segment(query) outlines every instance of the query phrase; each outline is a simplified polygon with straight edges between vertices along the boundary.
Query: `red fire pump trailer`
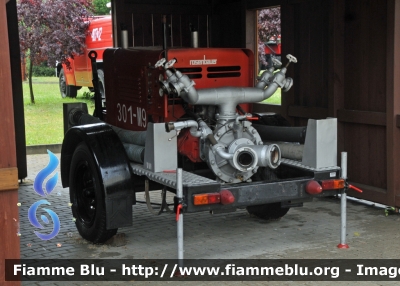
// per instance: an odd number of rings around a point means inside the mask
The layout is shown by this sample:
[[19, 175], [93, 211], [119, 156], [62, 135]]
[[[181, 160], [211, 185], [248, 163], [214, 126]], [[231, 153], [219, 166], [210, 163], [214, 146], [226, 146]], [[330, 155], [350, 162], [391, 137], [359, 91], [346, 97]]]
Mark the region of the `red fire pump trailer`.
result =
[[[309, 120], [307, 127], [285, 127], [282, 118], [275, 114], [257, 114], [252, 112], [252, 105], [269, 97], [279, 88], [286, 92], [292, 85], [292, 79], [286, 76], [287, 65], [276, 72], [271, 68], [263, 73], [254, 86], [254, 54], [247, 49], [198, 48], [192, 49], [132, 48], [126, 49], [114, 48], [105, 50], [103, 57], [104, 78], [108, 103], [103, 107], [98, 91], [95, 97], [96, 106], [95, 117], [87, 114], [87, 108], [83, 103], [64, 104], [64, 124], [65, 134], [61, 157], [61, 174], [63, 187], [69, 187], [73, 213], [77, 228], [82, 237], [95, 243], [104, 242], [116, 233], [118, 228], [132, 225], [132, 205], [136, 204], [136, 193], [145, 192], [148, 198], [151, 191], [162, 190], [162, 200], [160, 212], [168, 205], [165, 198], [166, 191], [176, 193], [178, 184], [175, 169], [182, 168], [183, 197], [176, 197], [173, 203], [176, 212], [189, 213], [207, 211], [213, 213], [234, 211], [245, 207], [249, 213], [263, 219], [276, 219], [285, 215], [291, 207], [301, 206], [315, 197], [333, 196], [345, 189], [345, 180], [340, 178], [340, 169], [337, 165], [336, 119]], [[298, 61], [293, 56], [287, 55], [288, 63]], [[90, 53], [91, 60], [95, 62], [95, 53]], [[95, 70], [93, 82], [99, 81]], [[151, 202], [147, 202], [150, 210], [154, 211]]]

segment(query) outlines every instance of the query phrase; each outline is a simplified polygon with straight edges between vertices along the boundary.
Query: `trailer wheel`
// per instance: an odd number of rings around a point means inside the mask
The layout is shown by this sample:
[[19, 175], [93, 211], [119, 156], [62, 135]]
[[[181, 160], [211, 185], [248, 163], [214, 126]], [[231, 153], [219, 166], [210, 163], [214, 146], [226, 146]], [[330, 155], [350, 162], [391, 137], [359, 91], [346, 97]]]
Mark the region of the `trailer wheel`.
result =
[[62, 68], [59, 75], [59, 83], [60, 93], [62, 97], [63, 98], [67, 97], [76, 98], [77, 94], [77, 89], [78, 91], [81, 87], [74, 86], [70, 85], [67, 85], [66, 82], [64, 71]]
[[85, 239], [94, 243], [101, 243], [106, 241], [117, 233], [117, 229], [113, 229], [107, 230], [106, 225], [106, 221], [105, 200], [101, 185], [100, 175], [93, 156], [85, 143], [81, 143], [74, 151], [71, 163], [70, 176], [70, 200], [72, 204], [72, 212], [75, 219], [76, 226], [81, 236]]
[[290, 208], [281, 208], [281, 204], [279, 203], [273, 203], [269, 204], [259, 205], [254, 206], [250, 206], [246, 207], [247, 210], [249, 214], [253, 215], [265, 220], [278, 219], [282, 217], [288, 212]]

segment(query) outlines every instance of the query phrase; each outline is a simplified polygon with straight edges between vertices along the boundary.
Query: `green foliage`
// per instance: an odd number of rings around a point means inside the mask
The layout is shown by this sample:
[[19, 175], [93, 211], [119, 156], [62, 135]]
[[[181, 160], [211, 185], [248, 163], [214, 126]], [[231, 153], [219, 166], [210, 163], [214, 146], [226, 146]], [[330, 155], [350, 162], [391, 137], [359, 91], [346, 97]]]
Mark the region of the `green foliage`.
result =
[[91, 98], [93, 94], [94, 93], [90, 92], [90, 90], [88, 91], [84, 91], [82, 95], [83, 98], [87, 99], [91, 99]]
[[37, 77], [50, 77], [55, 76], [55, 68], [52, 68], [47, 65], [47, 62], [44, 62], [39, 65], [41, 66], [33, 66], [32, 75], [32, 76]]
[[[66, 1], [62, 0], [18, 0], [17, 5], [18, 19], [19, 37], [21, 56], [26, 58], [28, 50], [31, 63], [28, 73], [29, 75], [29, 81], [32, 77], [32, 67], [39, 65], [42, 61], [47, 60], [51, 66], [55, 66], [56, 61], [69, 65], [68, 58], [75, 54], [80, 54], [85, 45], [85, 39], [87, 34], [88, 20], [92, 15], [92, 5], [91, 0], [70, 0]], [[30, 91], [31, 102], [35, 103], [34, 92], [30, 83], [31, 90]]]
[[93, 0], [94, 12], [95, 15], [109, 15], [110, 11], [110, 9], [106, 7], [106, 4], [109, 2], [111, 2], [111, 0]]

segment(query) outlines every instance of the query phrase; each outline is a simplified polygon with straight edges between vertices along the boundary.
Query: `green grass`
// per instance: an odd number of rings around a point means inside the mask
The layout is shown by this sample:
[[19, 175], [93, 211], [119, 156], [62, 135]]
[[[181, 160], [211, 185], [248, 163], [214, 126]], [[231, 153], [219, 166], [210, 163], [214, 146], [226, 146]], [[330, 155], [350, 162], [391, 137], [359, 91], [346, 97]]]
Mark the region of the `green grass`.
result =
[[55, 144], [62, 143], [63, 137], [63, 103], [78, 102], [86, 102], [88, 106], [89, 112], [91, 115], [93, 113], [94, 105], [94, 101], [84, 97], [82, 93], [90, 91], [85, 87], [78, 91], [77, 99], [69, 98], [62, 98], [59, 91], [58, 81], [58, 77], [36, 77], [32, 79], [33, 85], [33, 90], [35, 98], [35, 104], [30, 104], [30, 98], [28, 81], [23, 82], [24, 106], [25, 118], [26, 142], [26, 146], [34, 145]]
[[269, 98], [259, 103], [266, 104], [281, 105], [281, 90], [279, 87], [274, 94]]

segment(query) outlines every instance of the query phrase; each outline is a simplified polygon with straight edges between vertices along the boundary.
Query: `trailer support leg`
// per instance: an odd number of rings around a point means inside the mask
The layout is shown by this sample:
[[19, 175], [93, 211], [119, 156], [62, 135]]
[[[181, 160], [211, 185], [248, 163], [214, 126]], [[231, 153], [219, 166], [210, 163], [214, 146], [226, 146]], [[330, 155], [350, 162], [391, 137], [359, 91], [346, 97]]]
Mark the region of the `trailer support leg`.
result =
[[[337, 246], [338, 248], [343, 249], [348, 249], [349, 247], [347, 243], [346, 242], [346, 228], [347, 214], [346, 212], [347, 202], [346, 187], [341, 193], [341, 235], [340, 242]], [[347, 152], [342, 152], [341, 155], [341, 178], [345, 180], [347, 179]]]
[[[183, 219], [182, 204], [179, 204], [178, 207], [176, 215], [177, 217], [177, 235], [178, 257], [178, 266], [183, 267], [184, 252], [183, 237]], [[177, 188], [176, 195], [178, 199], [179, 200], [183, 200], [183, 195], [182, 174], [182, 170], [181, 168], [177, 168]], [[175, 273], [178, 275], [181, 273]]]

